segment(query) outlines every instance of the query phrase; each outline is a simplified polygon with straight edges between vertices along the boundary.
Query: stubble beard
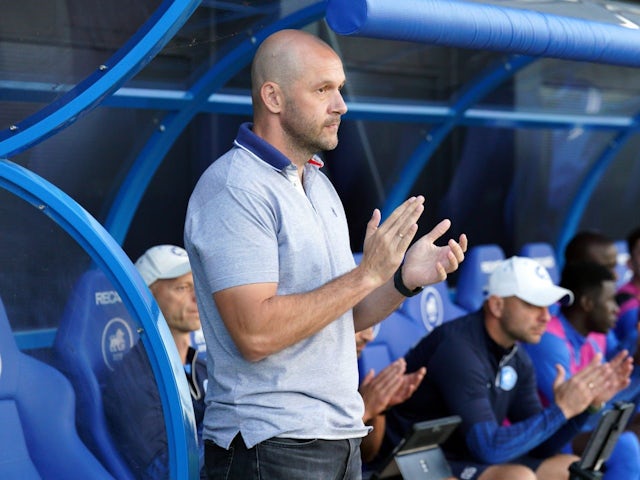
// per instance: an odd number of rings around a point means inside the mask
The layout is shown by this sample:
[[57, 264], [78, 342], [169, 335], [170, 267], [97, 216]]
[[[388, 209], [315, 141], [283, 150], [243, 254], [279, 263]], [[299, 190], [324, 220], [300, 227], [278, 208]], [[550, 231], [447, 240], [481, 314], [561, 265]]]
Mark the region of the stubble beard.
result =
[[310, 157], [315, 154], [322, 151], [329, 151], [335, 149], [338, 143], [338, 139], [337, 134], [328, 135], [325, 131], [327, 124], [327, 120], [319, 126], [311, 120], [306, 118], [291, 104], [291, 114], [284, 117], [281, 124], [284, 131], [289, 139], [291, 146], [297, 151], [303, 152]]

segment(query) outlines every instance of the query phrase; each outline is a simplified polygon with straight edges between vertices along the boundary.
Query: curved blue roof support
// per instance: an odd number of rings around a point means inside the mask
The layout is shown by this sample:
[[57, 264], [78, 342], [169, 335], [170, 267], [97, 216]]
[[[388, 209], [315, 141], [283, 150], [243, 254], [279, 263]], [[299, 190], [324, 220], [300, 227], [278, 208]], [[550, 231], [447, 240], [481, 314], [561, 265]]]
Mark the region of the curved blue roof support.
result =
[[474, 83], [467, 86], [460, 94], [458, 99], [451, 108], [455, 114], [433, 129], [428, 133], [425, 141], [416, 149], [408, 160], [399, 174], [399, 178], [390, 192], [381, 211], [383, 218], [387, 217], [396, 207], [404, 201], [409, 194], [411, 188], [430, 158], [453, 128], [458, 125], [465, 111], [507, 79], [536, 60], [534, 57], [515, 55], [488, 68]]
[[120, 293], [123, 301], [140, 321], [146, 334], [141, 335], [156, 378], [165, 414], [168, 443], [176, 449], [170, 449], [170, 478], [198, 478], [199, 464], [197, 439], [191, 399], [187, 382], [175, 344], [155, 300], [125, 253], [98, 221], [64, 192], [32, 172], [8, 160], [0, 160], [0, 186], [31, 204], [41, 212], [49, 217], [74, 239], [102, 269]]
[[104, 64], [99, 66], [96, 71], [58, 99], [24, 120], [0, 132], [0, 158], [8, 158], [21, 152], [61, 130], [92, 109], [104, 98], [141, 70], [163, 47], [175, 34], [199, 5], [200, 0], [165, 0], [150, 18], [122, 48]]
[[174, 143], [195, 115], [200, 111], [211, 95], [251, 61], [256, 49], [263, 40], [272, 33], [285, 28], [299, 28], [323, 17], [326, 5], [324, 1], [320, 1], [275, 22], [244, 41], [207, 71], [189, 90], [189, 103], [179, 111], [170, 113], [161, 121], [158, 128], [151, 137], [134, 162], [122, 184], [115, 198], [105, 222], [106, 228], [120, 244], [124, 241], [134, 214], [153, 176]]
[[626, 143], [640, 128], [640, 117], [636, 117], [634, 126], [620, 132], [615, 138], [610, 141], [601, 154], [587, 173], [570, 207], [563, 223], [554, 247], [556, 254], [558, 267], [561, 269], [564, 263], [564, 257], [563, 253], [567, 244], [576, 232], [584, 212], [595, 189], [609, 166]]
[[326, 19], [329, 25], [338, 34], [392, 39], [462, 48], [490, 50], [519, 54], [640, 67], [640, 18], [630, 12], [625, 12], [625, 16], [608, 11], [605, 5], [592, 5], [599, 8], [599, 19], [611, 19], [611, 23], [578, 18], [585, 8], [582, 3], [564, 2], [557, 7], [576, 16], [565, 16], [533, 10], [534, 6], [526, 2], [521, 2], [522, 9], [497, 4], [458, 0], [344, 0], [328, 0]]

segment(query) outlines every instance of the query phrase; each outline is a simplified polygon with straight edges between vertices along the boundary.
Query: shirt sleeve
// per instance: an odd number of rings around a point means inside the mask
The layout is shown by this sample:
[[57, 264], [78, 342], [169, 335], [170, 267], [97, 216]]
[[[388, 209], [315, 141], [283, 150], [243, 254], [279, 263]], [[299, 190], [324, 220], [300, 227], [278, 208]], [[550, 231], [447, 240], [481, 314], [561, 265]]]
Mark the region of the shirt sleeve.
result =
[[[520, 421], [501, 426], [494, 414], [491, 401], [492, 390], [486, 379], [486, 361], [474, 347], [465, 342], [438, 349], [432, 360], [431, 365], [446, 365], [447, 368], [432, 369], [429, 373], [450, 409], [452, 414], [458, 414], [462, 419], [461, 430], [471, 453], [478, 461], [491, 464], [508, 462], [543, 446], [547, 449], [545, 442], [550, 441], [549, 448], [560, 449], [576, 431], [573, 425], [567, 429], [566, 438], [550, 438], [567, 424], [562, 411], [554, 404], [543, 410], [537, 395], [533, 370], [528, 376], [525, 368], [521, 381], [525, 383], [519, 387], [519, 399], [513, 404], [522, 406], [511, 411]], [[456, 379], [456, 384], [462, 385], [460, 389], [452, 388], [451, 379]]]

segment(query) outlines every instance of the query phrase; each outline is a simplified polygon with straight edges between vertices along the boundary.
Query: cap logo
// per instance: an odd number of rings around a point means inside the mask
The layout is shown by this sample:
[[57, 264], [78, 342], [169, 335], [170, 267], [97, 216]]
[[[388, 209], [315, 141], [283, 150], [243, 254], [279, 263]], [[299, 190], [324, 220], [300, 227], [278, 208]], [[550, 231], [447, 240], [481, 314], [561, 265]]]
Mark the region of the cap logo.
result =
[[427, 332], [430, 333], [435, 328], [443, 323], [444, 312], [442, 299], [438, 291], [433, 287], [426, 287], [422, 293], [420, 298], [421, 306], [420, 310], [423, 324]]
[[134, 338], [132, 329], [128, 323], [123, 318], [114, 317], [106, 324], [103, 330], [101, 344], [104, 363], [110, 370], [114, 370], [116, 364], [122, 360], [124, 356], [130, 349], [133, 345]]
[[550, 277], [546, 268], [541, 265], [538, 264], [535, 269], [535, 274], [541, 279], [550, 281]]
[[171, 253], [177, 256], [184, 257], [188, 257], [186, 251], [181, 248], [174, 246], [172, 247], [171, 248]]

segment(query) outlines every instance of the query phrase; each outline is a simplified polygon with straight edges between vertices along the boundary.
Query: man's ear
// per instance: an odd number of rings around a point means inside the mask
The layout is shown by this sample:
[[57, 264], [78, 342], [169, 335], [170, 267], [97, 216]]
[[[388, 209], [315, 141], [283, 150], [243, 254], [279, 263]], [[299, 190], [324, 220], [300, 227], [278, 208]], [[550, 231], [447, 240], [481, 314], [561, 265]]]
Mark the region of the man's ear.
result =
[[589, 295], [584, 294], [579, 297], [578, 302], [579, 305], [582, 310], [586, 312], [589, 312], [593, 310], [595, 303], [590, 295]]
[[494, 295], [490, 295], [486, 300], [487, 308], [490, 314], [499, 319], [502, 315], [504, 304], [504, 298]]
[[283, 99], [281, 90], [279, 85], [273, 82], [265, 82], [262, 86], [260, 91], [261, 98], [266, 109], [272, 113], [279, 113], [282, 109], [283, 103]]

